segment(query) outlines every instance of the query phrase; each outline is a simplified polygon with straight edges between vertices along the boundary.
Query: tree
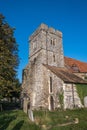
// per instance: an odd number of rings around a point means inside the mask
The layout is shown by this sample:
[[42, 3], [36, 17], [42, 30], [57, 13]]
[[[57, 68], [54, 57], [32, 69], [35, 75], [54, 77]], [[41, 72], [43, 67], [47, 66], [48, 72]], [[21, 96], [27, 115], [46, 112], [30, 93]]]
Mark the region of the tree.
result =
[[17, 79], [15, 79], [14, 86], [11, 92], [10, 98], [12, 99], [12, 97], [15, 97], [15, 99], [19, 99], [20, 98], [21, 86], [20, 88], [21, 84], [20, 81]]
[[16, 77], [17, 71], [17, 67], [19, 63], [18, 50], [18, 46], [14, 37], [14, 28], [10, 27], [10, 25], [5, 21], [5, 17], [1, 14], [0, 15], [0, 99], [5, 98], [3, 97], [7, 97], [7, 98], [11, 96], [12, 95], [12, 91], [14, 90], [13, 88], [15, 87]]

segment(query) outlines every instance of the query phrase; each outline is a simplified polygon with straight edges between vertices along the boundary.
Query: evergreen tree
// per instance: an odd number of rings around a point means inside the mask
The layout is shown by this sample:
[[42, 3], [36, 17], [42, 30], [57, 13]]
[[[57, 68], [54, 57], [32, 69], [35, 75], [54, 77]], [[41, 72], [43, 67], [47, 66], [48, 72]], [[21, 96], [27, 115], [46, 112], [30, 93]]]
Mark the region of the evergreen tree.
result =
[[12, 99], [12, 97], [15, 97], [15, 99], [19, 99], [20, 98], [21, 86], [20, 88], [21, 84], [18, 79], [15, 79], [14, 86], [12, 89], [10, 96], [10, 99]]
[[0, 99], [5, 97], [9, 97], [11, 96], [13, 91], [15, 87], [16, 77], [17, 71], [17, 67], [19, 63], [18, 52], [18, 46], [14, 37], [14, 28], [10, 27], [10, 26], [5, 20], [4, 16], [1, 13], [0, 15]]

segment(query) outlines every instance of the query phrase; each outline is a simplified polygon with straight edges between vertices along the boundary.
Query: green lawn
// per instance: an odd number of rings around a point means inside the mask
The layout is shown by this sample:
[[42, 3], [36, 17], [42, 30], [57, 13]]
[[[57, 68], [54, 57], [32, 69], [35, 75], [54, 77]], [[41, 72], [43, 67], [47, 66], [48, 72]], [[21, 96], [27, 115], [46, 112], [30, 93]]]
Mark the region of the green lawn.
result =
[[[87, 130], [87, 109], [81, 109], [77, 110], [72, 110], [62, 111], [60, 110], [53, 112], [46, 111], [48, 112], [42, 111], [35, 111], [34, 114], [35, 119], [35, 123], [32, 123], [28, 118], [26, 114], [21, 110], [14, 111], [0, 112], [0, 130]], [[75, 124], [74, 122], [77, 117], [79, 121], [79, 123]]]
[[29, 120], [26, 114], [21, 110], [16, 110], [18, 111], [10, 111], [4, 112], [0, 112], [0, 130], [40, 130], [39, 127], [40, 126], [38, 126], [34, 123], [33, 123], [30, 121]]
[[[60, 111], [52, 112], [48, 112], [44, 114], [42, 111], [36, 112], [34, 113], [36, 114], [34, 114], [39, 123], [39, 125], [44, 125], [42, 124], [46, 125], [46, 130], [49, 130], [47, 129], [52, 130], [87, 130], [87, 109], [80, 109], [76, 110], [72, 110]], [[79, 122], [80, 123], [76, 124], [74, 123], [76, 118], [78, 118]], [[68, 125], [65, 124], [69, 123], [71, 122], [72, 123]], [[64, 124], [67, 126], [62, 126], [60, 125], [65, 125]]]

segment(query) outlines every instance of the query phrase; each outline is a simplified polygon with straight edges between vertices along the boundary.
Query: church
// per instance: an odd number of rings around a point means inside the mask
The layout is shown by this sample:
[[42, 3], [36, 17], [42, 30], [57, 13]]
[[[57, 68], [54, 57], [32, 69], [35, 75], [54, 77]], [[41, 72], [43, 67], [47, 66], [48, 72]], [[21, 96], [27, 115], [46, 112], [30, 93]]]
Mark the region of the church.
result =
[[22, 89], [23, 109], [26, 114], [28, 109], [33, 109], [31, 110], [38, 109], [47, 109], [51, 111], [59, 108], [68, 109], [79, 108], [84, 107], [81, 102], [76, 86], [78, 84], [87, 84], [87, 63], [86, 63], [64, 56], [62, 41], [62, 32], [58, 31], [51, 27], [49, 27], [45, 24], [41, 24], [30, 37], [29, 40], [30, 53], [29, 56], [29, 62], [23, 71], [22, 85]]

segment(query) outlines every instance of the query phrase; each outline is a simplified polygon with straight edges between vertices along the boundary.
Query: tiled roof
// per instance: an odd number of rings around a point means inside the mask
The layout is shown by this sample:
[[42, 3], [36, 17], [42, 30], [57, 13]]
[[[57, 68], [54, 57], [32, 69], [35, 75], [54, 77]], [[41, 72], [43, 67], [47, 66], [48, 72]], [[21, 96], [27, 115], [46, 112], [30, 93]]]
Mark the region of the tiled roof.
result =
[[87, 73], [87, 63], [83, 62], [80, 61], [72, 58], [64, 57], [65, 66], [69, 69], [71, 69], [72, 72], [78, 72], [83, 73]]
[[65, 83], [76, 83], [83, 84], [87, 84], [87, 81], [86, 81], [79, 77], [74, 74], [67, 69], [62, 67], [58, 68], [60, 67], [51, 66], [46, 64], [43, 64], [44, 66], [52, 72], [58, 77], [62, 79]]

